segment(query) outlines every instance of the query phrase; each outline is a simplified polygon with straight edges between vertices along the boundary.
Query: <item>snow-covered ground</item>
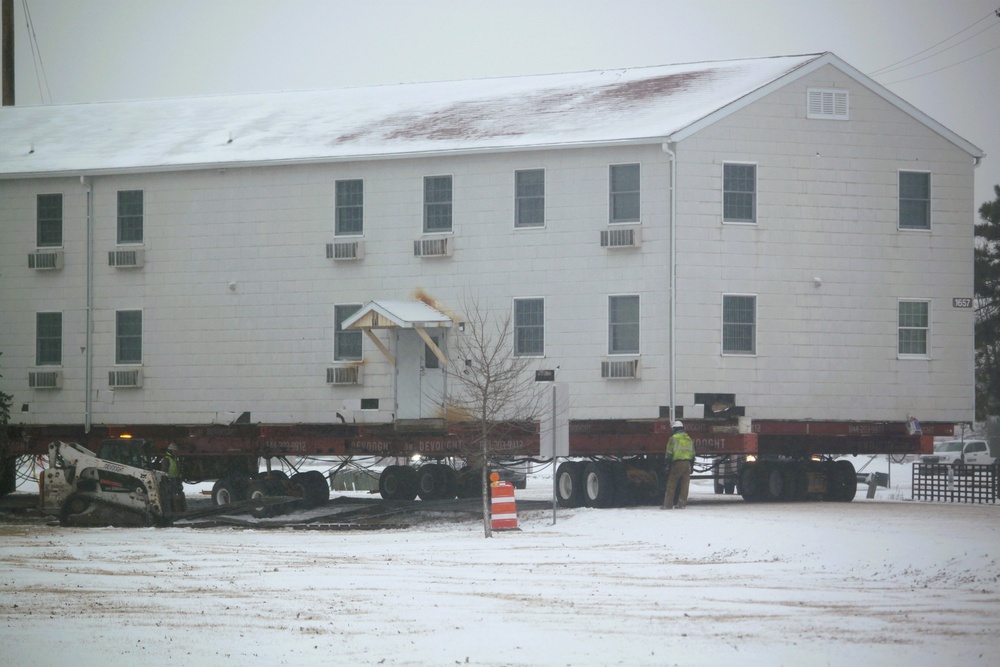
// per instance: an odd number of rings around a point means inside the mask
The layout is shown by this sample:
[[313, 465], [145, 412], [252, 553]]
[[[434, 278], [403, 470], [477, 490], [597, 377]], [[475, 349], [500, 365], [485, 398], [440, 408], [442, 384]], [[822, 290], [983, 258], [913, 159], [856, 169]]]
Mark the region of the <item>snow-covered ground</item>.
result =
[[[340, 532], [213, 529], [73, 529], [14, 523], [0, 524], [0, 665], [39, 665], [575, 665], [996, 665], [1000, 656], [1000, 506], [910, 502], [908, 466], [892, 466], [892, 486], [868, 500], [862, 487], [854, 503], [746, 504], [737, 497], [713, 495], [711, 482], [695, 481], [687, 510], [666, 512], [653, 507], [559, 510], [554, 526], [551, 509], [520, 512], [520, 530], [483, 538], [481, 521], [431, 522], [410, 530]], [[532, 475], [521, 499], [551, 498], [551, 476]]]

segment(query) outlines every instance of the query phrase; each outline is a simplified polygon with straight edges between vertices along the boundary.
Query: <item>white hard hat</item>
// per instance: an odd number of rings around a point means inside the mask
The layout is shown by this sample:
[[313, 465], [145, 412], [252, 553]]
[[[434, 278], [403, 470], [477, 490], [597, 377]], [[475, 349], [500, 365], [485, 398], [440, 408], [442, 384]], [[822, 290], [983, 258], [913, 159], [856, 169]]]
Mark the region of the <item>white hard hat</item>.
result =
[[682, 422], [678, 420], [679, 421], [675, 421], [671, 424], [673, 429], [684, 428], [683, 424]]
[[179, 447], [174, 443], [170, 443], [168, 446], [168, 451], [175, 452], [173, 451], [178, 451]]

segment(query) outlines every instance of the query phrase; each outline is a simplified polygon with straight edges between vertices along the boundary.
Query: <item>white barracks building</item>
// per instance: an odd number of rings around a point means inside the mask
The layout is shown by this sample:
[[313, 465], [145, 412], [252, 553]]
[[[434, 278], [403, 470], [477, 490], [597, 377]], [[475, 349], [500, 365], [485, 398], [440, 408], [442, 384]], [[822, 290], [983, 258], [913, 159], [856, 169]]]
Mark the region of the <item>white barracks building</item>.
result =
[[251, 413], [252, 422], [283, 424], [374, 423], [443, 417], [443, 362], [464, 332], [469, 303], [513, 323], [513, 352], [568, 385], [572, 420], [596, 420], [703, 416], [706, 403], [736, 404], [749, 419], [963, 422], [973, 419], [973, 171], [983, 152], [830, 53], [617, 70], [336, 90], [1, 109], [0, 126], [0, 388], [13, 396], [13, 424], [213, 424]]

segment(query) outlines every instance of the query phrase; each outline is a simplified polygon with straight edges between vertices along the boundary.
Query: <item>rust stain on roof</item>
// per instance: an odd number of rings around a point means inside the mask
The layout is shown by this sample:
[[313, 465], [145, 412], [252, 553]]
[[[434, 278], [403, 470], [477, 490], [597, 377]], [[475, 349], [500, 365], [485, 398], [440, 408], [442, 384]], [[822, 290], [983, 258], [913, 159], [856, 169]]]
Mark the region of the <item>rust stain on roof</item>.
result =
[[612, 113], [624, 109], [657, 103], [698, 86], [704, 86], [721, 73], [718, 69], [706, 69], [648, 78], [622, 81], [594, 88], [556, 89], [516, 98], [497, 98], [455, 102], [441, 108], [424, 113], [408, 112], [391, 115], [367, 128], [340, 135], [334, 143], [343, 144], [368, 137], [383, 140], [430, 140], [441, 141], [470, 140], [520, 136], [560, 116], [571, 118], [574, 113], [581, 113], [580, 123], [593, 123], [593, 114]]

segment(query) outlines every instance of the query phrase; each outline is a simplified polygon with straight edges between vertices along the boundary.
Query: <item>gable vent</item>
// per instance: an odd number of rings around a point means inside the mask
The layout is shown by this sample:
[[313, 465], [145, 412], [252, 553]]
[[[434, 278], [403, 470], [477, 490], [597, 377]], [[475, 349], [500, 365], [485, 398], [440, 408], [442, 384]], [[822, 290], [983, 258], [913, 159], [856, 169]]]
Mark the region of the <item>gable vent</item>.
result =
[[129, 369], [127, 370], [113, 370], [109, 372], [109, 387], [116, 388], [141, 387], [143, 382], [142, 369]]
[[613, 228], [601, 231], [601, 247], [608, 248], [631, 248], [640, 246], [640, 228], [636, 226]]
[[848, 91], [832, 89], [808, 89], [808, 98], [807, 117], [813, 119], [832, 119], [847, 120], [849, 116], [849, 106]]
[[441, 257], [452, 256], [453, 252], [453, 248], [449, 238], [445, 237], [441, 238], [419, 239], [414, 241], [414, 256], [419, 257]]
[[604, 379], [634, 379], [639, 377], [639, 359], [631, 360], [609, 361], [602, 361], [601, 366], [601, 377]]
[[361, 384], [361, 380], [360, 367], [356, 365], [350, 366], [342, 366], [327, 368], [327, 384], [336, 385], [356, 385]]
[[39, 250], [28, 254], [29, 268], [39, 270], [58, 270], [63, 268], [63, 250], [51, 250], [47, 251]]
[[144, 264], [144, 250], [140, 248], [132, 249], [123, 249], [119, 248], [109, 252], [109, 266], [120, 268], [141, 268]]
[[28, 374], [29, 384], [29, 388], [40, 389], [58, 389], [62, 387], [62, 371], [35, 371]]
[[355, 260], [362, 259], [364, 255], [364, 249], [363, 242], [358, 239], [353, 241], [336, 242], [326, 244], [326, 255], [327, 259], [340, 260]]

